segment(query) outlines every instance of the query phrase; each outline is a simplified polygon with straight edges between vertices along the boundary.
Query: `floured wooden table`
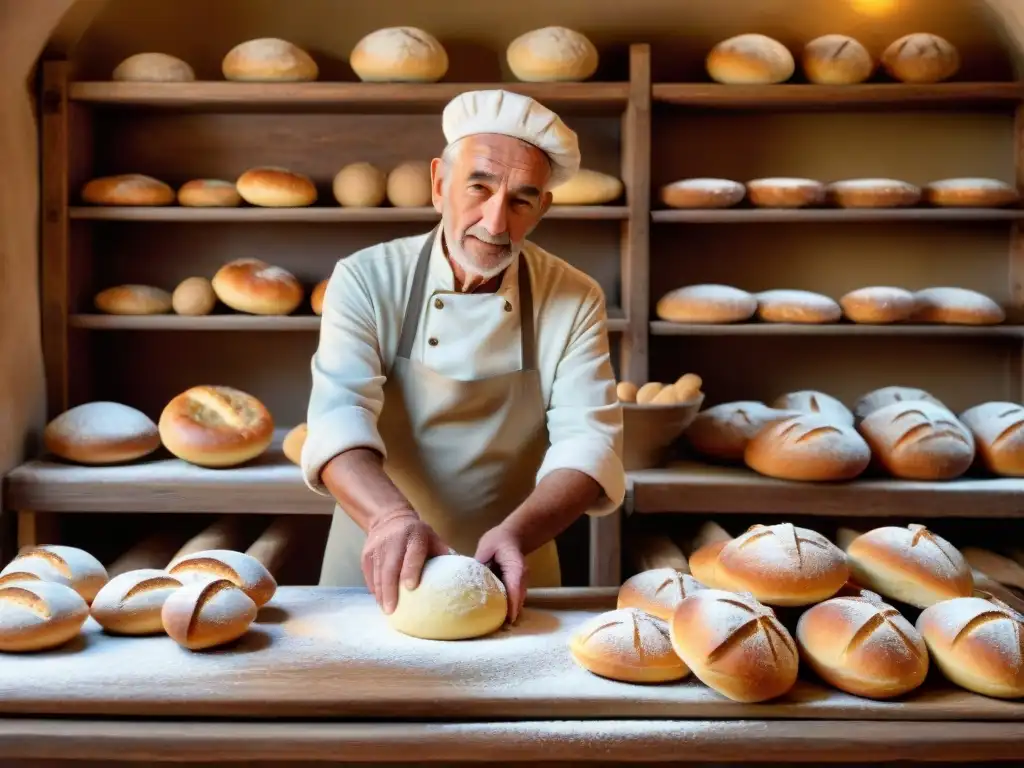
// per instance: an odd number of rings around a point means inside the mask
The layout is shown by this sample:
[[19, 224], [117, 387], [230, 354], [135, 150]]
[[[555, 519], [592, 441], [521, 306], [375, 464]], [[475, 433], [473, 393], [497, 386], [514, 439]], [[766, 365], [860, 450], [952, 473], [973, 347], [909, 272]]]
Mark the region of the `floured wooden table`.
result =
[[457, 643], [416, 640], [391, 631], [371, 598], [363, 591], [319, 588], [281, 588], [245, 638], [226, 649], [195, 653], [181, 649], [167, 637], [123, 638], [107, 636], [90, 619], [79, 639], [55, 652], [0, 656], [0, 759], [49, 756], [99, 760], [212, 759], [320, 759], [398, 762], [470, 760], [739, 760], [752, 757], [790, 761], [937, 759], [950, 761], [1024, 759], [1024, 703], [983, 698], [955, 688], [937, 678], [903, 701], [877, 702], [846, 695], [807, 679], [781, 701], [747, 706], [728, 701], [692, 678], [676, 684], [641, 686], [606, 681], [579, 668], [568, 653], [568, 638], [591, 615], [614, 607], [614, 590], [543, 590], [533, 594], [519, 623], [490, 637]]

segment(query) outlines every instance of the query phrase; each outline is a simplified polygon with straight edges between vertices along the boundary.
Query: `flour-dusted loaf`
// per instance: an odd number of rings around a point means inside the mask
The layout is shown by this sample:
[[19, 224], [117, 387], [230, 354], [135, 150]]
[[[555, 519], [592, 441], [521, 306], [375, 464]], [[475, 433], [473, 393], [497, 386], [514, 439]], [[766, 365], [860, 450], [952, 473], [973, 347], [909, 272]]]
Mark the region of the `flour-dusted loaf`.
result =
[[749, 200], [754, 206], [772, 208], [798, 208], [822, 205], [826, 199], [825, 185], [819, 181], [801, 178], [779, 177], [753, 179], [746, 183], [747, 195]]
[[660, 319], [673, 322], [710, 324], [742, 322], [751, 318], [757, 309], [757, 299], [748, 292], [728, 285], [710, 284], [689, 285], [670, 291], [661, 297], [657, 303], [655, 311]]
[[350, 66], [360, 80], [371, 82], [435, 82], [441, 79], [447, 71], [449, 62], [445, 49], [434, 36], [419, 28], [408, 26], [381, 28], [364, 36], [355, 46], [349, 56]]
[[925, 680], [929, 667], [928, 650], [919, 632], [896, 608], [883, 602], [879, 596], [863, 590], [859, 596], [838, 596], [811, 607], [800, 616], [796, 629], [796, 638], [802, 659], [826, 682], [845, 692], [871, 699], [887, 699], [902, 695], [919, 687]]
[[840, 298], [839, 303], [846, 318], [852, 322], [864, 324], [883, 324], [904, 322], [910, 319], [916, 306], [915, 298], [912, 292], [902, 288], [886, 286], [868, 286], [848, 292]]
[[216, 549], [196, 552], [177, 558], [169, 564], [166, 570], [169, 575], [178, 579], [186, 584], [216, 578], [226, 579], [240, 588], [260, 607], [267, 603], [276, 592], [277, 584], [274, 578], [259, 560], [242, 552], [224, 549]]
[[316, 284], [311, 294], [310, 301], [312, 311], [316, 315], [321, 315], [323, 310], [323, 304], [329, 279], [324, 279]]
[[987, 402], [972, 407], [961, 413], [959, 419], [971, 432], [975, 440], [976, 458], [986, 469], [994, 474], [1011, 477], [1024, 477], [1024, 405], [1008, 402]]
[[924, 191], [925, 200], [932, 205], [948, 207], [1002, 207], [1016, 205], [1020, 200], [1020, 194], [1015, 187], [998, 179], [986, 178], [951, 178], [932, 182], [925, 186]]
[[102, 290], [94, 296], [94, 305], [101, 313], [121, 315], [146, 315], [165, 314], [173, 308], [172, 295], [165, 290], [154, 286], [144, 285], [126, 284], [110, 287]]
[[142, 174], [133, 173], [94, 178], [85, 184], [81, 192], [82, 201], [90, 204], [120, 206], [163, 206], [172, 204], [176, 198], [173, 188], [158, 179]]
[[549, 26], [527, 32], [514, 39], [507, 48], [506, 57], [510, 69], [517, 79], [527, 82], [569, 82], [586, 80], [596, 72], [599, 61], [598, 51], [590, 40], [580, 32], [560, 26]]
[[797, 411], [773, 408], [756, 401], [735, 401], [714, 406], [699, 412], [685, 433], [685, 437], [697, 452], [707, 457], [728, 461], [741, 461], [748, 442], [768, 424], [795, 416]]
[[414, 207], [425, 207], [430, 205], [432, 201], [432, 192], [430, 163], [423, 161], [408, 161], [398, 165], [387, 174], [386, 183], [386, 198], [393, 207], [405, 208]]
[[971, 570], [961, 553], [948, 541], [919, 524], [905, 526], [884, 526], [859, 535], [850, 542], [846, 550], [854, 581], [864, 587], [885, 597], [920, 608], [945, 600], [972, 595], [973, 579]]
[[132, 55], [121, 61], [114, 69], [112, 73], [112, 81], [147, 82], [190, 82], [196, 80], [194, 71], [190, 65], [181, 59], [168, 54], [157, 52], [144, 52]]
[[823, 392], [812, 390], [801, 390], [780, 395], [771, 403], [771, 407], [783, 411], [792, 411], [811, 414], [822, 414], [853, 426], [854, 420], [853, 413], [840, 401], [834, 397]]
[[876, 460], [887, 472], [896, 477], [920, 480], [949, 480], [960, 476], [969, 469], [974, 460], [975, 448], [973, 437], [968, 429], [946, 408], [926, 401], [906, 401], [888, 405], [869, 414], [859, 425], [859, 430], [869, 445]]
[[592, 618], [580, 626], [570, 641], [570, 653], [577, 664], [596, 675], [621, 682], [642, 683], [656, 683], [680, 680], [689, 675], [689, 670], [673, 649], [669, 636], [668, 625], [662, 620], [635, 608], [626, 607], [603, 613]]
[[874, 411], [891, 404], [909, 401], [924, 401], [945, 408], [944, 404], [930, 393], [922, 389], [911, 387], [896, 385], [879, 388], [867, 393], [857, 400], [853, 409], [855, 418], [858, 423]]
[[862, 83], [871, 76], [876, 66], [875, 61], [864, 45], [850, 36], [838, 34], [828, 34], [816, 38], [807, 43], [804, 48], [801, 62], [804, 73], [811, 83], [826, 85], [845, 85]]
[[622, 181], [614, 176], [589, 169], [580, 169], [574, 176], [564, 183], [552, 188], [552, 204], [557, 205], [601, 205], [610, 203], [621, 197], [624, 187]]
[[161, 611], [161, 620], [164, 630], [170, 638], [183, 647], [192, 650], [200, 650], [226, 644], [238, 639], [246, 633], [257, 616], [258, 607], [248, 595], [229, 580], [213, 578], [187, 584], [171, 593], [164, 602]]
[[749, 441], [744, 452], [744, 460], [748, 467], [763, 475], [781, 479], [805, 481], [839, 481], [850, 480], [862, 474], [870, 463], [871, 455], [868, 445], [852, 426], [825, 414], [802, 414], [769, 424]]
[[145, 635], [164, 632], [161, 615], [163, 604], [171, 594], [182, 586], [182, 582], [162, 570], [151, 568], [144, 568], [123, 573], [112, 578], [96, 595], [91, 606], [91, 615], [108, 632], [125, 635]]
[[255, 258], [239, 258], [224, 264], [214, 275], [211, 285], [218, 299], [232, 309], [241, 312], [258, 315], [288, 315], [298, 308], [304, 297], [304, 288], [293, 274], [285, 269]]
[[790, 51], [779, 41], [761, 34], [749, 33], [735, 36], [722, 41], [715, 45], [706, 57], [706, 69], [712, 79], [723, 84], [772, 84], [784, 82], [792, 76], [795, 70], [795, 61]]
[[238, 207], [241, 203], [241, 197], [237, 189], [236, 184], [229, 181], [217, 179], [195, 179], [187, 182], [178, 189], [177, 200], [180, 205], [188, 207]]
[[217, 297], [210, 280], [201, 276], [195, 276], [184, 279], [175, 289], [171, 297], [172, 308], [176, 314], [190, 316], [204, 316], [210, 314], [216, 305]]
[[333, 179], [332, 186], [333, 195], [341, 206], [358, 208], [377, 207], [383, 203], [387, 194], [387, 176], [379, 167], [367, 162], [355, 162], [347, 165], [340, 169]]
[[21, 576], [65, 585], [75, 590], [87, 603], [91, 603], [96, 594], [108, 582], [108, 574], [101, 562], [86, 550], [66, 545], [43, 545], [24, 549], [0, 571], [0, 578], [5, 577], [4, 583], [15, 581]]
[[901, 180], [882, 178], [858, 178], [831, 182], [826, 188], [826, 201], [833, 205], [845, 208], [890, 208], [914, 206], [920, 202], [923, 191], [917, 186]]
[[755, 295], [758, 303], [757, 315], [762, 321], [776, 323], [823, 324], [838, 322], [842, 314], [839, 304], [827, 296], [810, 291], [786, 289], [775, 289], [760, 292]]
[[741, 183], [733, 180], [713, 178], [690, 178], [678, 180], [663, 186], [660, 192], [661, 201], [669, 208], [688, 209], [719, 209], [733, 207], [742, 201], [746, 194], [746, 187]]
[[46, 650], [62, 645], [78, 635], [89, 614], [88, 606], [81, 596], [73, 589], [63, 584], [36, 580], [25, 580], [20, 582], [0, 584], [0, 652], [28, 652]]
[[958, 50], [947, 40], [937, 35], [928, 33], [913, 33], [901, 37], [888, 46], [883, 53], [881, 59], [883, 66], [894, 79], [909, 83], [935, 83], [950, 79], [959, 71], [961, 61]]
[[732, 538], [710, 541], [695, 549], [689, 558], [689, 566], [692, 574], [705, 588], [718, 589], [729, 589], [719, 579], [717, 571], [720, 553]]
[[282, 451], [288, 460], [297, 465], [301, 465], [301, 453], [308, 434], [308, 428], [306, 423], [304, 422], [291, 429], [286, 435], [282, 444]]
[[158, 426], [163, 444], [173, 454], [184, 461], [205, 467], [227, 467], [239, 465], [257, 457], [265, 451], [272, 441], [274, 421], [266, 407], [254, 396], [232, 387], [206, 385], [193, 387], [173, 398], [162, 411]]
[[953, 324], [966, 325], [990, 325], [1002, 323], [1006, 318], [1004, 309], [988, 296], [977, 291], [956, 287], [933, 287], [920, 290], [915, 293], [915, 308], [910, 320], [917, 323]]
[[666, 567], [643, 571], [632, 576], [620, 586], [617, 601], [617, 608], [635, 608], [662, 620], [668, 620], [680, 602], [689, 594], [706, 586], [690, 575]]
[[64, 412], [48, 423], [43, 432], [43, 442], [48, 451], [65, 460], [83, 464], [109, 464], [130, 461], [146, 456], [160, 447], [160, 437], [155, 423], [141, 411], [120, 403], [105, 401], [95, 401], [76, 406]]
[[222, 61], [222, 72], [226, 80], [252, 82], [300, 82], [315, 81], [319, 73], [317, 64], [307, 52], [291, 42], [277, 38], [258, 38], [241, 43], [232, 48]]
[[315, 185], [308, 175], [291, 171], [280, 166], [259, 166], [246, 170], [236, 181], [236, 188], [241, 198], [252, 205], [260, 207], [303, 207], [311, 205], [318, 199], [318, 193]]

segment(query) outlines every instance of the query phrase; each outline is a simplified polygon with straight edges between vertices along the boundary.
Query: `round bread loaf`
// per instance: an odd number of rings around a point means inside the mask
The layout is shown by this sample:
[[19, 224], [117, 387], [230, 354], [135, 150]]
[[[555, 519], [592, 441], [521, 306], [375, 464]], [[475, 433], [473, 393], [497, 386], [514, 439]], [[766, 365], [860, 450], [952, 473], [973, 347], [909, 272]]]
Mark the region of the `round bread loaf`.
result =
[[435, 37], [421, 29], [407, 26], [378, 29], [363, 37], [352, 50], [349, 59], [350, 66], [360, 80], [370, 82], [435, 82], [441, 79], [447, 71], [449, 63], [445, 49]]
[[178, 189], [177, 200], [180, 205], [188, 207], [238, 207], [241, 203], [241, 197], [235, 184], [229, 181], [217, 179], [195, 179], [187, 182]]
[[746, 187], [742, 184], [732, 180], [712, 178], [690, 178], [673, 182], [662, 187], [661, 192], [661, 200], [667, 207], [682, 209], [721, 209], [735, 206], [743, 200], [746, 194]]
[[240, 258], [223, 265], [214, 275], [211, 284], [216, 296], [225, 304], [236, 311], [259, 315], [288, 315], [298, 308], [304, 298], [304, 291], [300, 282], [288, 271], [280, 267], [272, 266], [261, 260], [252, 258]]
[[748, 199], [753, 206], [772, 208], [798, 208], [822, 205], [826, 200], [825, 185], [815, 180], [796, 178], [775, 177], [750, 180], [746, 185]]
[[704, 589], [693, 593], [680, 603], [669, 624], [672, 645], [679, 657], [700, 680], [714, 690], [733, 701], [751, 703], [769, 700], [787, 693], [797, 681], [798, 653], [796, 645], [789, 633], [771, 610], [747, 594], [739, 594], [713, 589]]
[[237, 192], [247, 202], [258, 207], [304, 207], [314, 204], [318, 197], [316, 187], [310, 178], [306, 175], [292, 172], [284, 168], [275, 166], [263, 166], [247, 170], [236, 181]]
[[588, 169], [581, 169], [566, 182], [551, 189], [552, 203], [556, 205], [601, 205], [613, 202], [621, 196], [624, 188], [621, 180], [614, 176]]
[[980, 292], [956, 287], [932, 287], [915, 292], [915, 308], [910, 322], [925, 323], [969, 325], [992, 325], [1002, 323], [1005, 319], [1005, 312], [995, 301]]
[[971, 432], [975, 441], [976, 457], [985, 468], [993, 474], [1010, 477], [1024, 477], [1024, 412], [1024, 408], [1019, 404], [1007, 402], [987, 402], [968, 409], [961, 414], [959, 419]]
[[812, 83], [826, 85], [845, 85], [862, 83], [870, 77], [874, 71], [876, 64], [868, 50], [857, 40], [849, 36], [838, 34], [829, 34], [813, 39], [805, 45], [802, 57], [802, 68], [808, 80]]
[[706, 587], [688, 574], [681, 573], [672, 568], [658, 568], [640, 572], [627, 579], [621, 586], [618, 593], [617, 609], [634, 608], [659, 619], [667, 621], [678, 605], [686, 596], [695, 591]]
[[324, 299], [329, 279], [325, 279], [316, 284], [311, 294], [310, 302], [312, 311], [316, 315], [322, 315]]
[[778, 41], [761, 34], [742, 34], [722, 41], [715, 45], [707, 56], [706, 67], [711, 78], [717, 82], [727, 84], [772, 84], [784, 82], [792, 76], [795, 70], [795, 61], [789, 50]]
[[826, 186], [826, 199], [829, 204], [844, 208], [889, 208], [913, 206], [920, 202], [922, 193], [920, 188], [910, 183], [894, 179], [876, 178], [861, 178], [833, 182]]
[[432, 191], [430, 163], [422, 161], [410, 161], [398, 165], [387, 175], [386, 184], [386, 196], [389, 203], [394, 207], [404, 208], [413, 207], [425, 207], [431, 205], [432, 199]]
[[206, 277], [195, 276], [184, 279], [174, 290], [171, 298], [173, 311], [179, 315], [192, 316], [204, 316], [210, 314], [216, 305], [217, 297], [210, 281]]
[[935, 83], [950, 79], [959, 71], [961, 60], [957, 49], [945, 39], [937, 35], [926, 33], [914, 33], [899, 38], [886, 48], [881, 59], [883, 66], [894, 79], [909, 83]]
[[111, 464], [130, 461], [146, 456], [160, 447], [160, 437], [156, 426], [149, 417], [137, 409], [116, 402], [96, 401], [75, 406], [56, 417], [48, 423], [43, 432], [43, 442], [49, 452], [65, 460], [87, 465]]
[[182, 582], [159, 569], [146, 568], [126, 572], [112, 578], [97, 594], [92, 603], [91, 612], [94, 619], [108, 632], [125, 635], [145, 635], [164, 632], [161, 615], [163, 604], [171, 594], [182, 586]]
[[802, 658], [824, 681], [845, 692], [872, 699], [887, 699], [902, 695], [919, 687], [925, 680], [929, 666], [928, 650], [919, 632], [893, 607], [883, 602], [877, 595], [864, 591], [860, 597], [848, 596], [836, 597], [811, 607], [800, 616], [796, 629], [796, 639]]
[[771, 407], [778, 410], [812, 414], [822, 414], [841, 423], [854, 425], [854, 415], [841, 401], [825, 393], [812, 390], [802, 390], [781, 395], [771, 403]]
[[653, 683], [681, 680], [689, 674], [689, 670], [673, 649], [665, 622], [634, 608], [622, 608], [595, 616], [581, 626], [570, 640], [570, 651], [573, 658], [580, 666], [599, 676], [622, 682]]
[[1020, 195], [1017, 189], [1006, 183], [992, 178], [950, 178], [929, 183], [924, 189], [924, 198], [930, 205], [952, 207], [1003, 207], [1017, 204], [1020, 200]]
[[474, 558], [453, 554], [431, 558], [425, 564], [419, 585], [413, 591], [400, 584], [398, 602], [394, 611], [388, 617], [388, 624], [398, 632], [414, 637], [431, 640], [455, 640], [476, 638], [494, 632], [504, 624], [508, 609], [506, 592], [503, 584], [491, 570]]
[[961, 553], [946, 540], [921, 525], [911, 524], [906, 527], [887, 526], [874, 529], [856, 537], [847, 548], [847, 557], [855, 582], [885, 597], [920, 608], [951, 598], [970, 596], [973, 591], [973, 578], [971, 570]]
[[863, 473], [870, 464], [871, 454], [868, 445], [853, 427], [823, 414], [802, 414], [769, 425], [756, 434], [747, 444], [744, 454], [744, 460], [748, 467], [763, 475], [780, 479], [806, 481], [836, 481], [851, 480]]
[[717, 571], [718, 565], [718, 559], [724, 547], [728, 544], [730, 540], [716, 540], [703, 545], [692, 553], [689, 560], [690, 569], [693, 575], [705, 588], [716, 589], [728, 589], [719, 579]]
[[597, 70], [599, 58], [597, 49], [586, 36], [574, 30], [558, 26], [550, 26], [526, 32], [514, 39], [507, 48], [506, 57], [510, 70], [518, 80], [526, 82], [565, 82], [582, 81], [591, 77]]
[[737, 401], [718, 405], [699, 412], [685, 433], [686, 438], [695, 450], [706, 457], [729, 461], [741, 461], [748, 442], [768, 424], [792, 417], [797, 412], [772, 408], [758, 401]]
[[335, 176], [332, 184], [333, 194], [338, 203], [345, 207], [376, 207], [381, 205], [386, 197], [387, 183], [385, 174], [377, 167], [367, 162], [358, 162], [344, 166]]
[[839, 303], [846, 318], [855, 323], [868, 324], [884, 324], [905, 322], [912, 316], [915, 305], [914, 293], [901, 288], [882, 286], [871, 286], [854, 290], [841, 297]]
[[238, 639], [248, 631], [258, 612], [256, 604], [240, 589], [227, 579], [208, 579], [186, 585], [172, 592], [164, 601], [161, 611], [161, 620], [164, 630], [170, 638], [180, 645], [190, 650], [198, 650], [226, 644]]
[[960, 476], [969, 469], [974, 460], [975, 448], [972, 434], [947, 408], [925, 401], [904, 401], [877, 409], [864, 418], [858, 428], [870, 447], [878, 464], [895, 477], [919, 480], [949, 480]]
[[195, 73], [191, 66], [181, 59], [167, 54], [156, 52], [145, 52], [132, 55], [121, 61], [114, 69], [112, 75], [112, 80], [117, 81], [152, 82], [190, 82], [195, 80]]
[[290, 42], [276, 38], [259, 38], [240, 43], [230, 50], [222, 62], [222, 73], [227, 80], [253, 82], [298, 82], [315, 81], [319, 75], [317, 64], [307, 52]]
[[871, 413], [879, 409], [892, 404], [910, 401], [924, 401], [940, 407], [947, 408], [944, 404], [925, 390], [897, 385], [885, 387], [869, 392], [858, 399], [854, 406], [855, 421], [859, 423]]
[[821, 294], [802, 290], [776, 289], [761, 292], [755, 295], [758, 302], [757, 316], [764, 322], [811, 324], [825, 324], [837, 322], [841, 319], [841, 308], [834, 300]]
[[656, 314], [662, 320], [684, 323], [729, 323], [742, 322], [751, 318], [757, 308], [757, 300], [752, 294], [732, 286], [713, 284], [702, 284], [682, 287], [669, 292], [662, 296], [656, 304]]
[[1024, 616], [1006, 604], [990, 596], [955, 598], [931, 605], [920, 614], [916, 623], [931, 656], [946, 678], [962, 688], [991, 697], [1012, 699], [1024, 696]]
[[242, 464], [262, 454], [272, 442], [274, 424], [272, 417], [263, 404], [253, 396], [233, 388], [221, 386], [197, 386], [189, 389], [172, 399], [163, 410], [158, 425], [162, 442], [169, 451], [180, 459], [196, 465], [210, 467], [228, 467]]
[[624, 381], [626, 382], [619, 382], [616, 387], [616, 394], [619, 401], [623, 403], [635, 403], [639, 388], [632, 382]]
[[174, 203], [176, 196], [174, 190], [164, 182], [144, 174], [122, 174], [113, 176], [95, 178], [85, 184], [81, 193], [82, 200], [88, 204], [122, 206], [164, 206]]
[[65, 584], [28, 580], [0, 586], [0, 652], [26, 652], [46, 650], [62, 645], [78, 635], [89, 614], [88, 606], [79, 594]]
[[178, 579], [184, 584], [188, 584], [215, 579], [225, 579], [241, 589], [258, 607], [265, 605], [275, 594], [277, 587], [276, 580], [259, 560], [245, 553], [224, 549], [212, 549], [192, 553], [175, 559], [166, 570], [169, 575]]
[[9, 581], [16, 580], [13, 574], [27, 574], [30, 580], [33, 575], [42, 581], [62, 584], [71, 588], [80, 595], [87, 604], [91, 603], [98, 592], [108, 581], [108, 575], [102, 563], [89, 553], [79, 548], [63, 545], [43, 545], [22, 550], [10, 563], [0, 571], [0, 577], [12, 576]]
[[308, 434], [308, 428], [306, 423], [301, 423], [289, 431], [284, 438], [282, 445], [282, 451], [288, 460], [297, 465], [301, 465], [301, 455], [304, 444]]
[[172, 295], [164, 290], [153, 286], [143, 285], [120, 285], [105, 289], [96, 294], [94, 298], [94, 305], [99, 311], [107, 314], [128, 315], [151, 315], [167, 313], [172, 307]]

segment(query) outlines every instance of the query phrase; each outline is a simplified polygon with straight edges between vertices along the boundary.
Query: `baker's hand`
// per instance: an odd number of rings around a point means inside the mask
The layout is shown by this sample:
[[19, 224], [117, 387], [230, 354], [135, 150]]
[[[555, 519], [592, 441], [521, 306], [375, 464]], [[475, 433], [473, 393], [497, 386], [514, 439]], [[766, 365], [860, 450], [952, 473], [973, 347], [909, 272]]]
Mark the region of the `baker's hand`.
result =
[[508, 622], [513, 623], [517, 620], [525, 600], [527, 583], [527, 568], [521, 544], [517, 536], [509, 529], [500, 525], [491, 529], [480, 538], [475, 556], [477, 560], [485, 564], [493, 564], [497, 566], [498, 574], [506, 589], [508, 604]]
[[418, 585], [425, 561], [430, 557], [448, 554], [451, 550], [441, 540], [431, 527], [421, 520], [414, 511], [406, 509], [385, 514], [371, 522], [362, 554], [361, 563], [365, 582], [379, 605], [386, 614], [391, 614], [396, 607], [400, 582], [407, 589], [415, 589]]

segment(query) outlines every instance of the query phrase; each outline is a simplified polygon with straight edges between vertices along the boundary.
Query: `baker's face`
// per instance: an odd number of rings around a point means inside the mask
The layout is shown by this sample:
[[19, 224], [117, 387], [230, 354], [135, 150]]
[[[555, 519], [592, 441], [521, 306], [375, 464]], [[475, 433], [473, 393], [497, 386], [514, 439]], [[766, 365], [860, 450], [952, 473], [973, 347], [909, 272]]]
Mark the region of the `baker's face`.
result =
[[541, 150], [517, 139], [501, 135], [483, 134], [468, 137], [457, 143], [449, 167], [440, 158], [432, 162], [432, 186], [434, 207], [441, 212], [446, 244], [451, 258], [470, 274], [488, 279], [500, 273], [519, 255], [525, 240], [551, 204], [551, 194], [545, 191], [551, 172], [549, 160]]

